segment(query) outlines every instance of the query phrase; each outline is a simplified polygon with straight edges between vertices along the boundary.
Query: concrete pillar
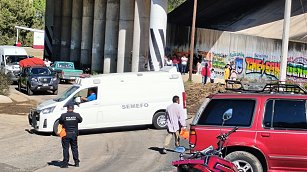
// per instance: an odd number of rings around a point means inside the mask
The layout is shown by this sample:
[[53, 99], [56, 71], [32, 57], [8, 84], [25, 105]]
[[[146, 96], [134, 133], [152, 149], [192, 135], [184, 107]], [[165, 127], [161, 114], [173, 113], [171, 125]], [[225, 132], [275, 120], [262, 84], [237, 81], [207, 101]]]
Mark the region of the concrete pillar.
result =
[[92, 0], [83, 0], [83, 8], [82, 27], [82, 32], [81, 51], [81, 66], [84, 67], [90, 67], [91, 59], [92, 44], [93, 28], [93, 23], [94, 5], [94, 1]]
[[104, 52], [104, 70], [103, 68], [104, 73], [115, 73], [116, 71], [116, 64], [118, 40], [118, 33], [119, 5], [119, 0], [109, 0], [107, 1], [106, 20], [105, 41]]
[[62, 0], [55, 0], [54, 3], [54, 18], [53, 39], [52, 43], [53, 47], [53, 55], [52, 59], [53, 61], [60, 60], [60, 56], [61, 56], [60, 52], [61, 48], [61, 30], [62, 18], [61, 20], [62, 14]]
[[166, 0], [151, 0], [150, 21], [150, 39], [149, 43], [150, 53], [150, 61], [149, 61], [152, 65], [149, 66], [153, 67], [149, 70], [158, 71], [164, 66], [164, 61], [166, 38], [167, 17], [167, 7], [168, 1]]
[[147, 66], [146, 66], [148, 59], [148, 54], [149, 46], [148, 41], [149, 43], [149, 31], [148, 33], [149, 27], [150, 6], [150, 0], [135, 0], [134, 24], [133, 37], [133, 41], [132, 62], [132, 72], [135, 72], [147, 70]]
[[117, 65], [117, 72], [119, 73], [131, 71], [131, 61], [132, 56], [131, 51], [132, 53], [133, 37], [133, 30], [134, 10], [134, 0], [120, 0], [119, 24], [118, 48]]
[[45, 28], [44, 45], [44, 58], [49, 58], [47, 59], [52, 60], [53, 55], [52, 46], [53, 35], [54, 19], [54, 0], [46, 0], [46, 6], [45, 11], [46, 9], [45, 16]]
[[65, 61], [69, 61], [70, 57], [70, 50], [71, 32], [71, 28], [72, 10], [72, 0], [65, 0], [63, 1], [62, 2], [62, 18], [61, 37], [61, 60]]
[[106, 13], [107, 0], [95, 0], [94, 14], [94, 18], [93, 37], [92, 55], [91, 66], [91, 70], [100, 73], [104, 72], [103, 71], [103, 61], [104, 49], [105, 33]]
[[72, 19], [71, 34], [70, 53], [70, 61], [74, 62], [77, 68], [80, 64], [81, 50], [81, 45], [82, 27], [82, 14], [83, 0], [73, 0], [72, 9]]

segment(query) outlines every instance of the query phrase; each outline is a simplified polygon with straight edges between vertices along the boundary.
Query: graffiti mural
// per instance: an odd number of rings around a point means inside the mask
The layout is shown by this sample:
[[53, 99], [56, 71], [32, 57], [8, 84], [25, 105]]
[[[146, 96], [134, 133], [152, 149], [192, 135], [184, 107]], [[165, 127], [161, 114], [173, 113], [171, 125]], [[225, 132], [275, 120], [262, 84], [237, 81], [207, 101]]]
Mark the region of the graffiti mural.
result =
[[264, 61], [266, 60], [256, 58], [248, 57], [245, 58], [246, 66], [246, 74], [251, 74], [253, 73], [260, 74], [262, 78], [263, 75], [268, 75], [274, 77], [276, 80], [279, 76], [280, 72], [280, 63], [278, 62]]
[[235, 69], [237, 73], [238, 74], [242, 74], [243, 72], [243, 58], [239, 57], [238, 56], [235, 60]]
[[303, 57], [298, 57], [292, 60], [289, 60], [288, 58], [287, 69], [287, 76], [290, 77], [303, 79], [307, 79], [307, 59]]

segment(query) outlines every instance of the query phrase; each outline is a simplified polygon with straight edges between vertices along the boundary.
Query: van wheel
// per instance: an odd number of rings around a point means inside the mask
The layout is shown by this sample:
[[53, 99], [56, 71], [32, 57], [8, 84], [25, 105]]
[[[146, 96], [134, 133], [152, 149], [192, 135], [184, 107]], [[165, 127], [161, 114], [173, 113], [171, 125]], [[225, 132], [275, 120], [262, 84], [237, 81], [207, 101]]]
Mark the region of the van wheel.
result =
[[53, 127], [53, 135], [56, 136], [57, 136], [58, 129], [59, 121], [60, 120], [56, 120]]
[[262, 164], [260, 162], [255, 156], [250, 153], [243, 151], [236, 151], [227, 155], [225, 158], [226, 159], [230, 161], [235, 164], [238, 170], [238, 171], [243, 172], [263, 172]]
[[27, 87], [27, 94], [29, 95], [33, 95], [33, 91], [31, 90], [29, 84]]
[[165, 129], [167, 124], [166, 123], [166, 116], [165, 112], [157, 112], [153, 117], [153, 124], [156, 129]]

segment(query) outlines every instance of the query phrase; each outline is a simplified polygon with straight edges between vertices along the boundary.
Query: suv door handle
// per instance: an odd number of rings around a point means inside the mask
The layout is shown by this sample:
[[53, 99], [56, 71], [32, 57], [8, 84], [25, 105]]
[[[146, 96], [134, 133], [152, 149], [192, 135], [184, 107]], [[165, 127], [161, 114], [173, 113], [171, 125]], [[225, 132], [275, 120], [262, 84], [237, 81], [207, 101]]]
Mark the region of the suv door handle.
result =
[[270, 134], [268, 133], [261, 133], [261, 136], [264, 137], [270, 137]]

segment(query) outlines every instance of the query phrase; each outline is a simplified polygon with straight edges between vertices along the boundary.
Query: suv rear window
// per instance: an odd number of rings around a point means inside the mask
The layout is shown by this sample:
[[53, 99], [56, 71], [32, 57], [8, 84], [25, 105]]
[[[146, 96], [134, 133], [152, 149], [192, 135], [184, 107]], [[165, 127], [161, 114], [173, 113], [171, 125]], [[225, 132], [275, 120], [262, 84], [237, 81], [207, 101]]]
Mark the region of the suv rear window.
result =
[[255, 100], [241, 99], [212, 99], [202, 113], [199, 119], [197, 124], [200, 125], [222, 125], [223, 114], [228, 110], [233, 109], [232, 118], [225, 122], [224, 126], [237, 126], [246, 127], [250, 126], [252, 121], [254, 110], [255, 104]]

